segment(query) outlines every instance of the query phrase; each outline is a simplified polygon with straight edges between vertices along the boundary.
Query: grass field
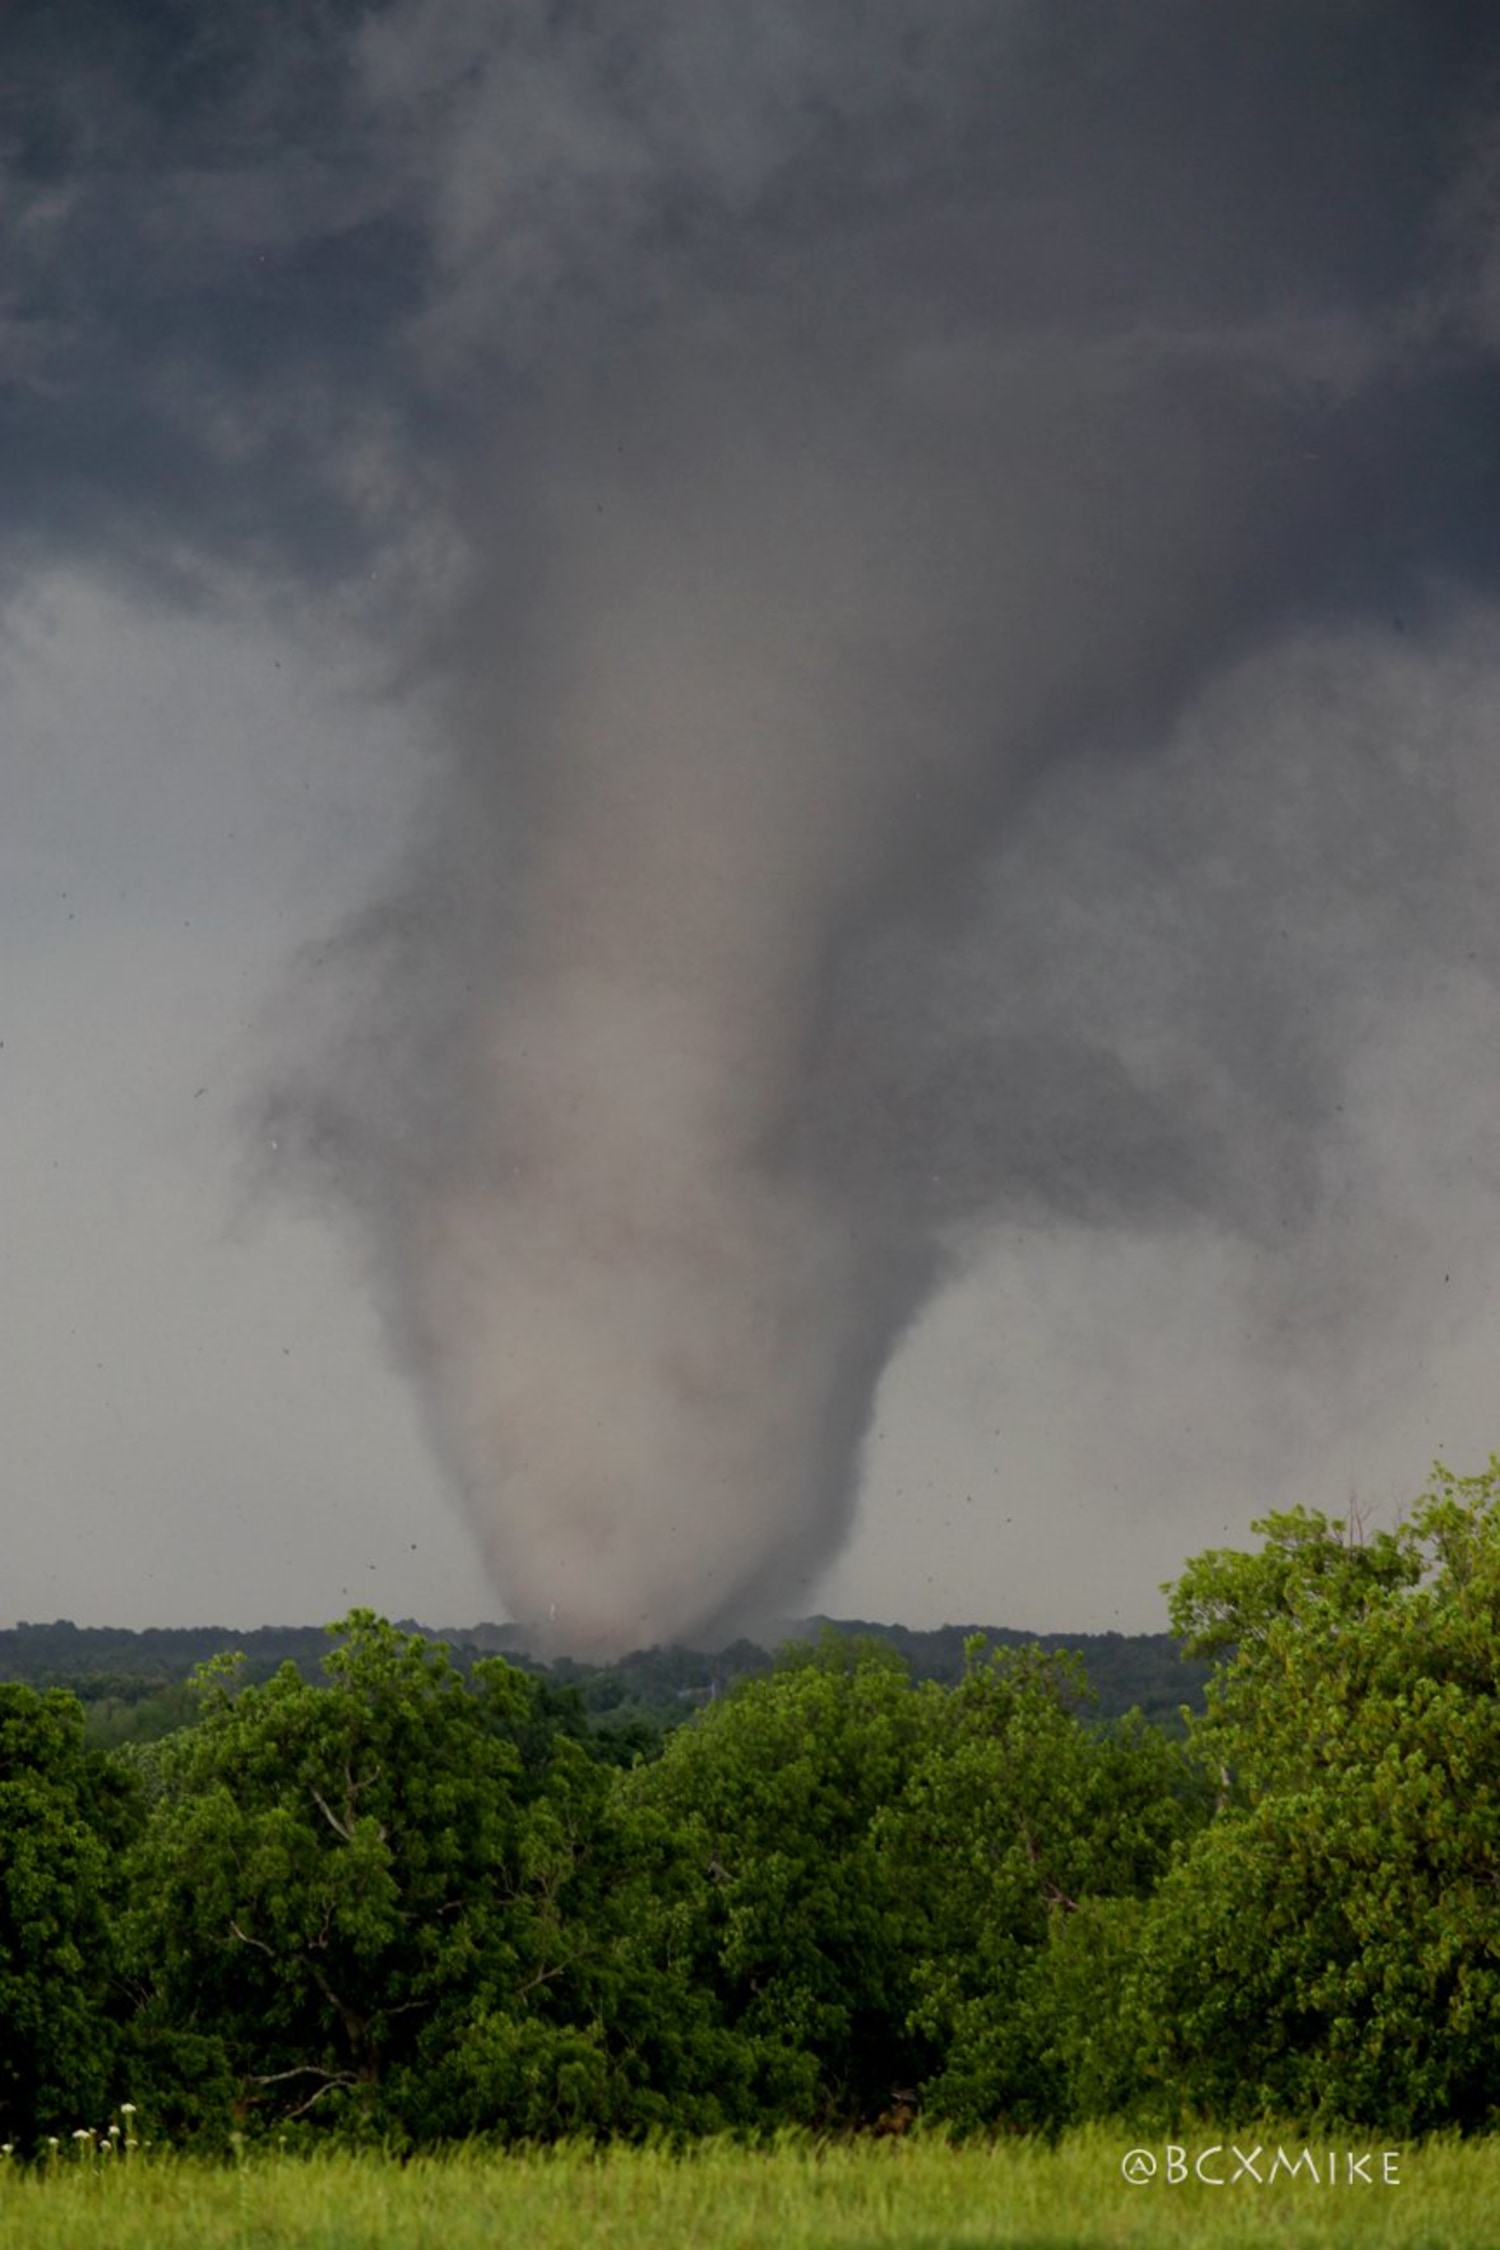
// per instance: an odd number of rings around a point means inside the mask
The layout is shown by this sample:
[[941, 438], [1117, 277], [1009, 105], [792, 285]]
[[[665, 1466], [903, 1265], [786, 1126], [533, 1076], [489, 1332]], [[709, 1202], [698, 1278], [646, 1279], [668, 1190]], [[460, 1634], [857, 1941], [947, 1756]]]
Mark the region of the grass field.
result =
[[[1500, 2243], [1500, 2142], [1402, 2150], [1399, 2185], [1368, 2184], [1346, 2181], [1343, 2149], [1335, 2183], [1301, 2174], [1258, 2186], [1248, 2176], [1219, 2188], [1191, 2182], [1130, 2185], [1120, 2175], [1126, 2140], [1090, 2131], [1068, 2138], [1056, 2152], [1023, 2141], [963, 2150], [924, 2140], [753, 2153], [720, 2145], [681, 2159], [659, 2153], [474, 2155], [400, 2163], [374, 2156], [251, 2158], [234, 2168], [169, 2157], [59, 2162], [50, 2176], [0, 2166], [0, 2244], [9, 2250], [380, 2250], [574, 2250], [888, 2250], [1143, 2250], [1159, 2244], [1217, 2250], [1284, 2245], [1303, 2250], [1492, 2250]], [[1270, 2143], [1257, 2168], [1264, 2174], [1275, 2157]], [[1232, 2171], [1228, 2153], [1207, 2168]]]

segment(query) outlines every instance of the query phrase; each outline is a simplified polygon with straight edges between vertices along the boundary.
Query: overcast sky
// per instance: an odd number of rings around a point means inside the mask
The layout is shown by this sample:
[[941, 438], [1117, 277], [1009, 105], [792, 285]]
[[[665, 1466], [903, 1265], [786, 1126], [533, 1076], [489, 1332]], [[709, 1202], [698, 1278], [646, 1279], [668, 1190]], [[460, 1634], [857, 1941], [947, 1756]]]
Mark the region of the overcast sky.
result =
[[314, 1622], [358, 1602], [439, 1625], [522, 1612], [599, 1647], [775, 1613], [1159, 1630], [1163, 1578], [1293, 1502], [1391, 1518], [1435, 1457], [1479, 1467], [1500, 1438], [1500, 19], [1478, 0], [1192, 0], [854, 0], [160, 5], [10, 4], [0, 22], [0, 1420], [6, 1456], [0, 1622]]

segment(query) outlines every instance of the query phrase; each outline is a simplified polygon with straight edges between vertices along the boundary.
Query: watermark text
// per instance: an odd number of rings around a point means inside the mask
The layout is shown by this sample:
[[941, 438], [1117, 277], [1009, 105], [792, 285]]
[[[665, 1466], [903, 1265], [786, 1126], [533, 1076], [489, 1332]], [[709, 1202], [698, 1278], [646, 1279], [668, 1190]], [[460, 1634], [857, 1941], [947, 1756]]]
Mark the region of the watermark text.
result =
[[1143, 2146], [1128, 2150], [1119, 2164], [1122, 2177], [1131, 2185], [1142, 2186], [1158, 2182], [1173, 2187], [1194, 2181], [1214, 2189], [1242, 2185], [1266, 2187], [1295, 2182], [1315, 2189], [1401, 2186], [1401, 2151], [1298, 2144], [1291, 2148], [1253, 2143], [1245, 2147], [1232, 2142], [1208, 2144], [1198, 2149], [1169, 2142], [1159, 2149]]

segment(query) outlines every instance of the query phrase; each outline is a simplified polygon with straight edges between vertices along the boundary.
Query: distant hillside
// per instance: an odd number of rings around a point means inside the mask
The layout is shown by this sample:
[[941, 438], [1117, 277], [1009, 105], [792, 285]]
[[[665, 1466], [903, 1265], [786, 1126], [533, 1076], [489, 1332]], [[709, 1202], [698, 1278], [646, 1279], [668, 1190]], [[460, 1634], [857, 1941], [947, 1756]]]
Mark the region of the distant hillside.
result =
[[965, 1641], [981, 1632], [990, 1643], [1007, 1647], [1038, 1645], [1048, 1651], [1073, 1650], [1080, 1655], [1097, 1698], [1096, 1715], [1105, 1718], [1116, 1717], [1135, 1707], [1159, 1723], [1175, 1723], [1183, 1705], [1200, 1711], [1210, 1666], [1183, 1659], [1178, 1641], [1168, 1633], [1144, 1634], [1034, 1633], [1011, 1628], [969, 1625], [920, 1630], [903, 1626], [817, 1618], [790, 1630], [799, 1635], [818, 1632], [826, 1625], [846, 1635], [874, 1637], [889, 1643], [907, 1659], [914, 1677], [953, 1685], [963, 1674]]
[[[332, 1642], [325, 1628], [264, 1627], [238, 1632], [219, 1626], [146, 1629], [80, 1627], [62, 1619], [50, 1624], [21, 1623], [0, 1633], [0, 1680], [67, 1687], [96, 1709], [103, 1733], [139, 1731], [109, 1725], [109, 1715], [153, 1704], [153, 1732], [181, 1722], [191, 1708], [183, 1689], [196, 1666], [227, 1650], [242, 1652], [246, 1681], [264, 1681], [288, 1660], [312, 1680]], [[785, 1626], [787, 1640], [812, 1639], [825, 1631], [882, 1641], [901, 1653], [915, 1677], [952, 1685], [962, 1674], [965, 1641], [978, 1631], [996, 1645], [1075, 1650], [1082, 1658], [1097, 1699], [1095, 1713], [1106, 1720], [1137, 1706], [1156, 1723], [1177, 1727], [1181, 1706], [1200, 1708], [1208, 1666], [1185, 1662], [1170, 1634], [1031, 1634], [1005, 1627], [947, 1626], [926, 1632], [897, 1625], [817, 1617]], [[561, 1658], [547, 1664], [528, 1655], [523, 1627], [490, 1624], [438, 1632], [404, 1619], [403, 1628], [446, 1642], [459, 1663], [498, 1653], [576, 1693], [594, 1726], [611, 1729], [646, 1721], [660, 1728], [679, 1723], [696, 1706], [723, 1694], [737, 1679], [770, 1668], [770, 1651], [745, 1639], [712, 1654], [675, 1648], [643, 1650], [604, 1667]]]

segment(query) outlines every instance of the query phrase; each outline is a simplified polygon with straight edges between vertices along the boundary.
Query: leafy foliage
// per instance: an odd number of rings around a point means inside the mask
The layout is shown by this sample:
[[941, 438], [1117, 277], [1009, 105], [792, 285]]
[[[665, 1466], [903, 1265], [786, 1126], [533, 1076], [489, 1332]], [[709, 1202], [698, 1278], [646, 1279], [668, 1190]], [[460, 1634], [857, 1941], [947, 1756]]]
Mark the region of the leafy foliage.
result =
[[1226, 1656], [1195, 1740], [1225, 1792], [1219, 1817], [1160, 1888], [1144, 1937], [1140, 1987], [1160, 2028], [1157, 2077], [1198, 2106], [1364, 2121], [1407, 2132], [1453, 2123], [1470, 2128], [1496, 2120], [1500, 2061], [1500, 1460], [1482, 1475], [1462, 1480], [1439, 1469], [1432, 1490], [1399, 1530], [1366, 1541], [1358, 1526], [1301, 1511], [1265, 1519], [1260, 1556], [1206, 1555], [1188, 1569], [1173, 1594], [1174, 1621], [1190, 1640]]
[[693, 1878], [680, 1894], [679, 1927], [691, 1973], [709, 1989], [748, 2050], [760, 2115], [768, 2121], [829, 2123], [882, 2111], [926, 2056], [906, 2026], [911, 2003], [909, 1953], [919, 1906], [899, 1890], [876, 1833], [881, 1809], [906, 1786], [933, 1718], [934, 1696], [913, 1689], [902, 1663], [877, 1645], [856, 1646], [831, 1637], [818, 1650], [795, 1649], [774, 1675], [750, 1681], [670, 1739], [659, 1765], [637, 1770], [627, 1785], [634, 1800], [661, 1815], [682, 1839]]
[[114, 1958], [113, 1920], [118, 1856], [138, 1818], [138, 1805], [127, 1780], [84, 1744], [81, 1709], [64, 1693], [0, 1685], [0, 2138], [32, 2142], [59, 2114], [104, 2100], [114, 2063], [115, 2035], [109, 2004]]
[[440, 1649], [357, 1612], [318, 1689], [287, 1665], [270, 1682], [234, 1693], [228, 1662], [208, 1668], [203, 1719], [155, 1761], [153, 1815], [140, 1849], [128, 1938], [146, 1988], [136, 2036], [148, 2053], [153, 2030], [169, 2041], [187, 2032], [217, 2041], [238, 2088], [238, 2114], [259, 2124], [325, 2114], [348, 2126], [421, 2139], [490, 2128], [534, 2135], [578, 2130], [620, 2106], [610, 2079], [616, 2065], [599, 2025], [600, 1986], [610, 1981], [611, 1889], [624, 1864], [606, 1833], [607, 1772], [567, 1734], [535, 1681], [492, 1658], [463, 1676]]
[[1057, 2130], [1101, 2117], [1277, 2116], [1405, 2133], [1500, 2124], [1500, 1461], [1467, 1480], [1442, 1471], [1405, 1523], [1379, 1534], [1305, 1510], [1264, 1518], [1259, 1552], [1199, 1555], [1170, 1591], [1174, 1630], [1213, 1676], [1184, 1741], [1136, 1715], [1099, 1719], [1081, 1665], [1053, 1648], [968, 1641], [961, 1676], [920, 1681], [890, 1643], [833, 1630], [699, 1693], [680, 1651], [667, 1668], [691, 1716], [662, 1735], [621, 1675], [531, 1671], [354, 1613], [335, 1629], [317, 1682], [294, 1662], [255, 1680], [226, 1653], [199, 1672], [189, 1724], [101, 1752], [73, 1696], [0, 1687], [0, 2133], [27, 2148], [130, 2095], [176, 2140], [266, 2134], [376, 2140], [404, 2149], [475, 2139], [650, 2138], [795, 2126], [900, 2131], [918, 2114], [958, 2131]]
[[927, 1900], [913, 2016], [942, 2062], [925, 2087], [929, 2112], [961, 2128], [1055, 2125], [1116, 2093], [1085, 2030], [1098, 2016], [1100, 1951], [1129, 1921], [1109, 1909], [1148, 1896], [1178, 1844], [1203, 1813], [1182, 1752], [1142, 1722], [1100, 1731], [1078, 1723], [1087, 1687], [1076, 1663], [1039, 1650], [986, 1652], [976, 1639], [966, 1680], [940, 1704], [927, 1755], [880, 1821], [882, 1836], [909, 1889]]

